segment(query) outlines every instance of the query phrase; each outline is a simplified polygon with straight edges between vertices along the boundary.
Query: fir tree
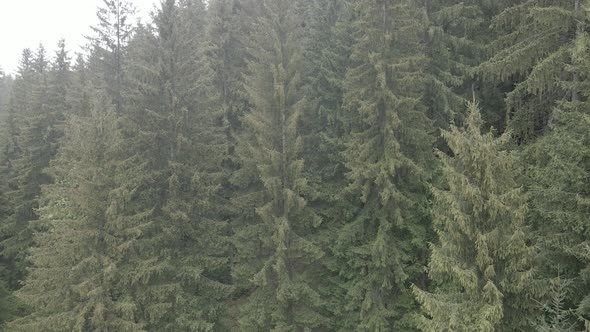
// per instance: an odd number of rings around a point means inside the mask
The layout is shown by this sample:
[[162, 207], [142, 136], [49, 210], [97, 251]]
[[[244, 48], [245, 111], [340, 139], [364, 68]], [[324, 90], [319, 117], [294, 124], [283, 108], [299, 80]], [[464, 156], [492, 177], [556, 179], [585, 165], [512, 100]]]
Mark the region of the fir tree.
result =
[[535, 327], [537, 332], [569, 332], [580, 331], [577, 329], [578, 321], [574, 310], [566, 308], [567, 304], [566, 303], [571, 284], [568, 280], [563, 280], [559, 277], [551, 281], [551, 286], [549, 292], [549, 302], [544, 304], [542, 307], [543, 312], [545, 313], [544, 317], [541, 317]]
[[571, 283], [571, 290], [564, 301], [565, 309], [573, 309], [586, 320], [590, 320], [590, 262], [590, 234], [587, 227], [590, 208], [588, 186], [590, 182], [589, 146], [590, 136], [587, 129], [590, 122], [588, 79], [590, 75], [590, 57], [586, 54], [590, 48], [590, 37], [588, 32], [580, 32], [576, 38], [575, 47], [570, 56], [573, 60], [572, 70], [577, 73], [578, 79], [570, 88], [578, 96], [573, 100], [560, 102], [553, 112], [552, 123], [547, 129], [546, 135], [527, 148], [522, 155], [522, 163], [527, 176], [532, 205], [531, 216], [542, 251], [542, 265], [544, 273], [550, 278], [559, 276]]
[[211, 64], [209, 65], [214, 72], [215, 76], [214, 82], [224, 110], [224, 122], [228, 145], [228, 159], [225, 164], [229, 171], [236, 169], [238, 163], [235, 151], [239, 134], [241, 130], [241, 118], [249, 106], [243, 87], [243, 81], [242, 77], [246, 69], [247, 45], [249, 31], [253, 28], [245, 22], [254, 19], [248, 9], [248, 2], [244, 0], [215, 0], [209, 2], [207, 36], [208, 44], [205, 50]]
[[50, 65], [51, 69], [48, 78], [48, 102], [47, 113], [48, 128], [47, 139], [50, 145], [50, 159], [56, 155], [60, 139], [63, 135], [63, 125], [65, 118], [65, 114], [70, 111], [69, 98], [69, 94], [71, 87], [71, 78], [70, 59], [65, 48], [65, 40], [61, 39], [58, 43], [58, 47], [54, 59]]
[[0, 119], [4, 119], [5, 115], [6, 115], [7, 109], [6, 110], [10, 89], [11, 91], [11, 86], [12, 80], [11, 76], [7, 76], [4, 72], [0, 66]]
[[426, 314], [419, 321], [420, 330], [427, 331], [529, 331], [535, 318], [536, 305], [533, 299], [540, 295], [533, 276], [534, 248], [528, 245], [527, 230], [525, 219], [527, 211], [526, 198], [514, 179], [512, 157], [501, 149], [509, 138], [508, 134], [496, 140], [492, 133], [482, 134], [481, 129], [483, 123], [476, 104], [470, 103], [465, 130], [454, 127], [443, 135], [452, 151], [452, 157], [440, 152], [438, 157], [443, 161], [444, 188], [433, 188], [435, 200], [433, 215], [438, 241], [433, 245], [428, 274], [438, 287], [433, 294], [415, 287], [415, 294]]
[[71, 113], [79, 115], [86, 115], [90, 113], [92, 105], [91, 104], [91, 99], [93, 88], [89, 76], [88, 67], [83, 55], [79, 53], [76, 57], [75, 63], [73, 66], [70, 78], [71, 85], [70, 83], [69, 93], [66, 94], [67, 98], [67, 103], [70, 107]]
[[561, 100], [576, 99], [576, 93], [571, 89], [572, 83], [578, 80], [576, 72], [571, 70], [572, 60], [571, 54], [575, 46], [576, 35], [580, 32], [580, 24], [587, 25], [588, 19], [584, 9], [584, 0], [567, 0], [547, 1], [541, 0], [510, 2], [493, 20], [493, 28], [497, 37], [492, 43], [493, 56], [480, 66], [479, 71], [486, 79], [494, 82], [511, 84], [513, 87], [506, 96], [508, 124], [518, 142], [523, 143], [529, 142], [543, 134], [550, 120], [552, 108]]
[[[12, 140], [16, 138], [12, 135], [15, 131], [13, 119], [14, 115], [12, 111], [7, 114], [4, 110], [9, 107], [7, 100], [9, 99], [8, 95], [11, 89], [10, 85], [11, 81], [10, 77], [6, 77], [0, 67], [0, 121], [2, 125], [0, 132], [0, 145], [2, 149], [0, 151], [0, 241], [5, 240], [4, 227], [5, 223], [12, 213], [10, 195], [10, 187], [8, 182], [11, 176], [10, 159], [14, 156], [12, 148], [13, 147]], [[4, 323], [12, 319], [15, 315], [19, 314], [19, 306], [12, 294], [16, 279], [14, 274], [18, 272], [10, 256], [0, 255], [0, 330], [4, 330]], [[15, 110], [11, 105], [10, 109]], [[0, 250], [3, 248], [0, 244]]]
[[409, 329], [406, 316], [416, 308], [407, 283], [419, 277], [425, 263], [419, 259], [425, 250], [424, 245], [428, 225], [426, 209], [427, 190], [424, 182], [427, 177], [425, 166], [430, 157], [431, 138], [429, 134], [430, 123], [420, 97], [424, 90], [424, 70], [427, 60], [421, 46], [421, 33], [424, 29], [423, 11], [412, 1], [354, 1], [355, 10], [358, 14], [352, 58], [352, 67], [348, 72], [345, 87], [345, 107], [350, 113], [349, 122], [353, 130], [345, 152], [346, 165], [348, 169], [349, 189], [359, 207], [358, 211], [339, 231], [335, 250], [341, 261], [340, 273], [346, 279], [343, 283], [346, 293], [345, 329], [361, 331], [384, 331]]
[[309, 105], [303, 114], [301, 120], [301, 134], [304, 140], [305, 176], [309, 182], [308, 204], [323, 219], [321, 227], [314, 232], [314, 238], [326, 253], [322, 260], [323, 270], [317, 271], [317, 290], [325, 301], [325, 307], [329, 314], [329, 330], [338, 330], [342, 328], [342, 316], [346, 302], [342, 285], [343, 281], [339, 274], [341, 266], [333, 252], [335, 240], [334, 234], [351, 216], [358, 207], [350, 202], [350, 197], [343, 189], [347, 184], [345, 163], [343, 153], [346, 147], [344, 143], [349, 132], [346, 124], [347, 114], [343, 107], [345, 77], [352, 49], [353, 16], [348, 1], [326, 1], [319, 0], [307, 2], [305, 19], [304, 62], [303, 72], [305, 85], [304, 92]]
[[35, 235], [35, 246], [31, 251], [32, 267], [22, 289], [18, 291], [18, 296], [32, 308], [32, 313], [9, 324], [10, 331], [142, 331], [142, 326], [136, 322], [132, 307], [115, 287], [118, 278], [117, 274], [120, 258], [117, 248], [123, 243], [110, 216], [110, 192], [115, 185], [114, 181], [115, 157], [121, 142], [117, 127], [117, 119], [107, 97], [97, 98], [91, 113], [83, 117], [69, 117], [63, 146], [58, 157], [53, 163], [49, 171], [55, 179], [54, 183], [45, 187], [40, 212], [40, 220], [36, 222], [38, 231]]
[[38, 198], [42, 184], [48, 183], [48, 176], [42, 172], [48, 164], [50, 157], [47, 136], [47, 68], [48, 64], [44, 49], [40, 46], [35, 56], [27, 49], [23, 51], [19, 71], [9, 106], [9, 114], [6, 124], [7, 140], [3, 152], [2, 173], [8, 187], [6, 192], [9, 196], [7, 216], [4, 220], [1, 231], [2, 237], [2, 259], [8, 264], [9, 276], [7, 281], [10, 288], [15, 289], [23, 278], [25, 273], [25, 258], [33, 237], [28, 223], [37, 219], [35, 210], [38, 206]]
[[126, 47], [132, 36], [133, 32], [133, 27], [130, 22], [135, 12], [134, 6], [128, 0], [103, 0], [103, 6], [98, 8], [97, 15], [99, 21], [98, 26], [92, 27], [95, 35], [88, 38], [91, 44], [91, 58], [92, 72], [95, 76], [96, 85], [108, 93], [113, 98], [118, 114], [122, 111], [123, 104], [124, 72], [124, 67], [126, 51]]
[[244, 208], [239, 219], [234, 222], [235, 236], [234, 243], [238, 251], [237, 264], [234, 273], [238, 283], [251, 289], [246, 294], [246, 302], [240, 306], [240, 329], [246, 331], [299, 331], [320, 328], [325, 323], [319, 308], [322, 301], [310, 281], [315, 269], [313, 265], [324, 253], [309, 239], [320, 220], [306, 204], [306, 200], [302, 195], [306, 187], [301, 157], [302, 139], [298, 132], [299, 121], [305, 102], [302, 96], [301, 64], [303, 59], [301, 45], [303, 35], [302, 22], [302, 3], [298, 1], [275, 0], [262, 2], [262, 14], [256, 25], [249, 49], [251, 58], [245, 82], [245, 89], [254, 108], [245, 116], [245, 131], [238, 150], [243, 164], [233, 181], [244, 189], [239, 205]]
[[204, 57], [199, 50], [204, 43], [205, 3], [197, 0], [179, 2], [167, 0], [153, 18], [155, 26], [140, 26], [129, 46], [128, 67], [129, 96], [124, 119], [125, 159], [118, 168], [120, 185], [112, 194], [118, 203], [111, 213], [126, 242], [120, 249], [126, 263], [121, 268], [120, 286], [137, 308], [138, 319], [145, 323], [146, 330], [169, 331], [224, 331], [221, 320], [225, 312], [223, 302], [232, 290], [227, 284], [229, 274], [227, 226], [225, 221], [219, 219], [219, 177], [224, 154], [223, 133], [216, 106], [210, 102], [216, 99], [211, 83], [213, 75], [205, 64]]
[[429, 72], [424, 99], [429, 108], [429, 115], [440, 127], [444, 127], [454, 119], [461, 110], [464, 104], [463, 96], [465, 92], [465, 88], [468, 83], [470, 67], [477, 63], [478, 46], [473, 39], [473, 33], [478, 30], [479, 26], [483, 22], [476, 4], [452, 1], [427, 1], [425, 8], [429, 26], [425, 37], [427, 54], [429, 59]]

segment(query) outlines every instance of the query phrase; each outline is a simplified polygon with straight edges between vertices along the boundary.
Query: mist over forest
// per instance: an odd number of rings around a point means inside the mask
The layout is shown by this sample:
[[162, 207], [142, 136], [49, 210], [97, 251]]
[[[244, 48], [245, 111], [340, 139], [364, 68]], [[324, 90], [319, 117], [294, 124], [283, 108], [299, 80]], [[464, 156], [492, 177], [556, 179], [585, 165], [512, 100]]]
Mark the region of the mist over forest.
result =
[[497, 331], [590, 332], [590, 0], [162, 0], [147, 21], [136, 21], [134, 4], [127, 0], [104, 0], [83, 52], [72, 52], [67, 40], [61, 40], [53, 53], [43, 47], [23, 50], [15, 74], [0, 73], [0, 331], [45, 332], [180, 331], [219, 332], [421, 331], [426, 332]]

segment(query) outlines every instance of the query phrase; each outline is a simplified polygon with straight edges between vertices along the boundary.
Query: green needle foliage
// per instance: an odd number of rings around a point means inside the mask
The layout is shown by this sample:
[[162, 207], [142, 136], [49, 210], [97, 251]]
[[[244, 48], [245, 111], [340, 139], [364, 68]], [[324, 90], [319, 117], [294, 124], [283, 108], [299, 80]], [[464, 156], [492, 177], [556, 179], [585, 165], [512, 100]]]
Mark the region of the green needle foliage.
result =
[[358, 201], [360, 209], [339, 231], [336, 251], [342, 261], [341, 273], [346, 279], [344, 286], [347, 296], [346, 329], [362, 331], [387, 331], [407, 328], [404, 317], [416, 308], [407, 283], [417, 280], [425, 262], [409, 257], [424, 250], [428, 226], [426, 203], [428, 195], [425, 184], [427, 178], [426, 163], [430, 160], [431, 128], [420, 94], [424, 88], [424, 68], [427, 60], [421, 46], [419, 31], [424, 30], [422, 12], [415, 2], [403, 1], [355, 1], [354, 5], [359, 17], [356, 23], [356, 41], [352, 54], [352, 67], [348, 71], [345, 88], [345, 103], [353, 129], [344, 154], [350, 183], [348, 188]]
[[210, 88], [213, 76], [207, 66], [202, 53], [192, 51], [200, 48], [205, 39], [205, 3], [200, 1], [181, 1], [167, 0], [154, 16], [154, 26], [139, 27], [128, 54], [129, 65], [126, 69], [129, 89], [123, 119], [123, 136], [127, 144], [117, 175], [118, 186], [112, 194], [116, 202], [111, 213], [126, 242], [119, 247], [124, 263], [121, 267], [119, 286], [148, 331], [221, 331], [220, 320], [224, 312], [223, 300], [229, 295], [231, 288], [226, 282], [229, 275], [227, 255], [228, 247], [227, 222], [220, 218], [220, 169], [225, 150], [223, 133], [215, 100], [216, 96]]
[[31, 251], [29, 275], [23, 287], [17, 294], [31, 308], [32, 313], [9, 324], [9, 331], [139, 331], [140, 327], [129, 314], [126, 308], [115, 300], [116, 292], [113, 286], [117, 280], [116, 276], [118, 255], [114, 247], [121, 242], [108, 215], [109, 192], [114, 186], [114, 156], [121, 141], [113, 108], [102, 98], [96, 100], [92, 112], [84, 117], [71, 117], [68, 121], [68, 129], [59, 155], [48, 171], [54, 176], [55, 182], [45, 188], [40, 209], [40, 220], [36, 222], [35, 246]]
[[[382, 331], [581, 331], [590, 328], [589, 122], [590, 106], [590, 0], [160, 0], [147, 19], [137, 16], [131, 0], [102, 0], [86, 48], [74, 55], [62, 39], [49, 57], [43, 48], [24, 50], [15, 74], [0, 71], [0, 331], [254, 331], [259, 332]], [[467, 99], [481, 100], [482, 115], [473, 103], [465, 110]]]
[[250, 209], [256, 209], [254, 214], [237, 226], [235, 239], [240, 267], [236, 271], [236, 277], [247, 280], [247, 303], [241, 306], [240, 329], [246, 331], [300, 331], [318, 328], [324, 324], [324, 319], [318, 309], [322, 302], [312, 282], [313, 265], [324, 253], [309, 237], [321, 220], [308, 206], [303, 194], [308, 183], [303, 175], [304, 162], [301, 158], [303, 139], [298, 133], [299, 121], [306, 103], [302, 96], [302, 81], [300, 67], [303, 56], [300, 46], [303, 35], [301, 2], [288, 0], [275, 1], [265, 1], [262, 6], [262, 14], [257, 23], [249, 50], [251, 55], [248, 74], [245, 78], [245, 89], [253, 106], [252, 110], [245, 116], [244, 124], [248, 130], [238, 151], [244, 164], [239, 176], [256, 177], [245, 182], [256, 199]]
[[578, 75], [572, 68], [572, 51], [575, 47], [576, 35], [583, 31], [582, 25], [587, 25], [588, 17], [586, 11], [587, 3], [583, 0], [558, 0], [554, 1], [536, 0], [521, 0], [511, 2], [494, 18], [492, 24], [497, 37], [490, 43], [493, 55], [480, 66], [479, 70], [486, 79], [496, 82], [509, 82], [513, 87], [506, 96], [508, 122], [517, 140], [522, 143], [528, 142], [543, 134], [548, 124], [553, 106], [560, 101], [578, 98], [576, 93], [571, 87], [578, 79]]
[[585, 320], [590, 320], [590, 253], [590, 235], [588, 227], [588, 216], [590, 212], [589, 188], [590, 180], [590, 134], [588, 130], [590, 119], [588, 84], [586, 80], [590, 73], [590, 58], [587, 53], [590, 48], [590, 35], [586, 32], [580, 32], [576, 37], [574, 50], [571, 55], [574, 60], [572, 68], [578, 75], [578, 82], [571, 87], [577, 96], [575, 100], [560, 102], [553, 112], [552, 121], [547, 134], [525, 150], [522, 155], [524, 171], [531, 196], [531, 215], [542, 250], [543, 267], [549, 278], [558, 275], [567, 281], [570, 288], [564, 303], [565, 309], [573, 309]]
[[469, 106], [465, 129], [452, 128], [443, 134], [452, 152], [451, 156], [439, 152], [442, 161], [445, 187], [433, 189], [435, 200], [433, 211], [434, 227], [439, 239], [433, 246], [428, 274], [437, 286], [432, 294], [415, 286], [414, 291], [426, 314], [418, 320], [421, 331], [502, 331], [529, 330], [536, 313], [534, 299], [539, 296], [540, 291], [534, 279], [533, 268], [534, 248], [528, 244], [527, 229], [525, 222], [527, 211], [526, 197], [513, 178], [513, 158], [501, 148], [510, 137], [494, 138], [493, 133], [481, 134], [481, 128], [483, 124], [477, 105], [473, 102]]

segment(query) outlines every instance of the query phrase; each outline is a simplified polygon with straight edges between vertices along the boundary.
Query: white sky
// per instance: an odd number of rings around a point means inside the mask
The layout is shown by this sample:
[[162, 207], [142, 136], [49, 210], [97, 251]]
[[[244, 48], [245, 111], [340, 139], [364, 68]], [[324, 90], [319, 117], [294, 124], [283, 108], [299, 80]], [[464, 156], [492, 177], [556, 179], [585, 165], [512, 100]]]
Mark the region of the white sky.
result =
[[[65, 38], [67, 47], [70, 51], [70, 57], [74, 58], [74, 52], [80, 51], [79, 46], [85, 44], [85, 40], [83, 36], [91, 34], [90, 26], [96, 25], [97, 21], [96, 14], [97, 7], [102, 4], [104, 0], [0, 0], [0, 67], [7, 73], [12, 73], [16, 70], [21, 53], [24, 48], [36, 49], [41, 41], [52, 59], [59, 39]], [[137, 8], [138, 15], [145, 22], [149, 13], [153, 8], [154, 4], [159, 4], [160, 0], [130, 0]]]

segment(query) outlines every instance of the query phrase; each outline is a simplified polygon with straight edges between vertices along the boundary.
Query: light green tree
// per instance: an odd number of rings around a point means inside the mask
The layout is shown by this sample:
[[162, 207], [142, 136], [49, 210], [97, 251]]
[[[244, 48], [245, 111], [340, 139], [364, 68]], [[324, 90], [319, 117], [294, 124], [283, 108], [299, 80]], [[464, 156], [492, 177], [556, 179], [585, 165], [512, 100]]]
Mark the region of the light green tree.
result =
[[496, 139], [492, 133], [481, 133], [483, 123], [477, 105], [473, 101], [469, 106], [465, 129], [452, 128], [443, 134], [452, 154], [438, 153], [443, 165], [444, 188], [433, 188], [435, 201], [432, 213], [438, 239], [432, 246], [432, 252], [429, 264], [429, 275], [436, 286], [431, 293], [414, 286], [415, 294], [425, 313], [419, 320], [418, 326], [423, 331], [531, 331], [538, 309], [534, 300], [542, 291], [534, 278], [533, 263], [535, 248], [529, 244], [528, 229], [525, 223], [527, 212], [526, 196], [515, 180], [512, 156], [501, 148], [511, 137], [506, 135]]

